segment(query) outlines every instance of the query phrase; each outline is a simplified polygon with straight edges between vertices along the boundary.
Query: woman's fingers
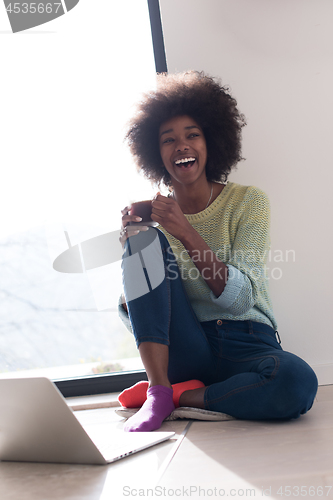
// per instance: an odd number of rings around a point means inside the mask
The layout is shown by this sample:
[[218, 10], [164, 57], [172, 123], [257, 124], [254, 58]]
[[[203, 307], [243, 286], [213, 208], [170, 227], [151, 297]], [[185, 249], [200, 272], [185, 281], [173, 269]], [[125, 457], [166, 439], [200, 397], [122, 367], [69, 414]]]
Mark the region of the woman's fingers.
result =
[[123, 215], [127, 213], [131, 210], [132, 206], [131, 204], [127, 206], [123, 209], [121, 211]]
[[176, 201], [170, 198], [161, 195], [157, 195], [152, 202], [152, 211], [168, 211], [174, 207], [178, 207], [178, 205]]
[[157, 193], [153, 199], [152, 202], [154, 203], [156, 201], [165, 202], [163, 203], [171, 204], [175, 202], [175, 200], [173, 198], [164, 196], [159, 193]]
[[121, 210], [122, 216], [122, 222], [120, 235], [119, 240], [123, 247], [128, 237], [134, 236], [138, 234], [142, 231], [146, 231], [150, 228], [144, 225], [130, 224], [133, 223], [138, 223], [142, 221], [141, 217], [133, 215], [129, 215], [129, 211], [131, 210], [131, 205], [130, 205]]
[[128, 230], [128, 228], [134, 227], [132, 226], [125, 226], [121, 231], [119, 240], [121, 243], [123, 247], [128, 237], [138, 234], [140, 231], [137, 229], [133, 229], [135, 228]]
[[131, 222], [141, 222], [142, 220], [142, 218], [138, 216], [131, 215], [125, 214], [122, 218], [122, 228], [123, 228], [129, 224]]
[[138, 234], [142, 231], [146, 231], [150, 228], [147, 226], [143, 226], [127, 225], [125, 226], [124, 226], [120, 233], [120, 237], [119, 240], [123, 246], [128, 238], [132, 236], [134, 236]]
[[[180, 217], [183, 215], [177, 202], [173, 198], [169, 198], [161, 195], [157, 195], [155, 199], [152, 202], [152, 216], [158, 216], [162, 218], [167, 217], [167, 218], [172, 217]], [[155, 221], [154, 217], [151, 218]]]
[[148, 226], [134, 226], [127, 225], [129, 226], [126, 226], [122, 229], [120, 234], [122, 235], [126, 235], [126, 238], [133, 235], [137, 234], [142, 231], [146, 231], [149, 229]]

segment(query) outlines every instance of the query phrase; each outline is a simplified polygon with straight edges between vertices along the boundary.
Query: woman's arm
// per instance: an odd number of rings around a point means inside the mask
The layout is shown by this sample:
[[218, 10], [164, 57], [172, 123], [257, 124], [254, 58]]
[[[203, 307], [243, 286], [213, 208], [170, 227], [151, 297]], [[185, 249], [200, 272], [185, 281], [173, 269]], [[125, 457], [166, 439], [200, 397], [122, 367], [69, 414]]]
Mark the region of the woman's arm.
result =
[[184, 247], [187, 251], [193, 262], [200, 272], [203, 278], [216, 297], [220, 296], [224, 290], [228, 279], [228, 269], [227, 265], [217, 258], [216, 254], [213, 252], [197, 231], [196, 232], [191, 225], [192, 230], [185, 234], [183, 238], [180, 240]]
[[123, 308], [126, 313], [128, 314], [128, 310], [126, 300], [124, 295], [122, 292], [121, 296], [120, 301]]
[[152, 203], [153, 210], [152, 213], [152, 219], [159, 223], [162, 227], [181, 242], [205, 281], [216, 297], [220, 296], [225, 288], [228, 277], [228, 268], [215, 254], [199, 234], [191, 225], [185, 217], [178, 204], [174, 199], [158, 195]]

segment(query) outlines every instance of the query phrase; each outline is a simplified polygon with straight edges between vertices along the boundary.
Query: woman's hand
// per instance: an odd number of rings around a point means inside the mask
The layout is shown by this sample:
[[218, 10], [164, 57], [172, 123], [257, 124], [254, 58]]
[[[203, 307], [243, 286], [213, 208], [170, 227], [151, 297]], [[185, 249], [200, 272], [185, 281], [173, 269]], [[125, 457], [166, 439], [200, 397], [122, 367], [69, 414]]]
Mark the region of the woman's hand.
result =
[[129, 211], [131, 210], [131, 206], [127, 206], [121, 211], [122, 215], [122, 222], [120, 236], [119, 240], [123, 248], [128, 237], [136, 235], [141, 231], [146, 231], [149, 229], [148, 226], [129, 225], [130, 222], [140, 222], [143, 218], [133, 215], [129, 215]]
[[[228, 267], [221, 261], [217, 257], [200, 235], [190, 224], [186, 218], [175, 200], [158, 194], [152, 204], [153, 209], [151, 218], [162, 225], [167, 231], [181, 242], [188, 253], [194, 264], [196, 266], [209, 287], [218, 298], [223, 291], [228, 278]], [[193, 260], [195, 255], [195, 261]]]
[[193, 231], [193, 228], [187, 220], [182, 211], [178, 203], [174, 199], [157, 194], [152, 203], [152, 213], [151, 218], [162, 226], [170, 234], [181, 241], [188, 233]]

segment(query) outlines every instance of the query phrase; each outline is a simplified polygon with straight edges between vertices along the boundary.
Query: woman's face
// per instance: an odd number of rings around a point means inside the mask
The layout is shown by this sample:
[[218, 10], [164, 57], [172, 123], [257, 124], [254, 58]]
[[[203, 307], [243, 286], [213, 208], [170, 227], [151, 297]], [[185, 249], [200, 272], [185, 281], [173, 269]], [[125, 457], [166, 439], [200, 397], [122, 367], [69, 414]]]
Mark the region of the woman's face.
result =
[[206, 141], [202, 129], [195, 120], [185, 114], [181, 116], [177, 116], [161, 124], [159, 132], [159, 145], [161, 157], [164, 165], [171, 177], [173, 186], [177, 183], [184, 184], [190, 184], [197, 182], [206, 177], [205, 169], [207, 160], [207, 152]]

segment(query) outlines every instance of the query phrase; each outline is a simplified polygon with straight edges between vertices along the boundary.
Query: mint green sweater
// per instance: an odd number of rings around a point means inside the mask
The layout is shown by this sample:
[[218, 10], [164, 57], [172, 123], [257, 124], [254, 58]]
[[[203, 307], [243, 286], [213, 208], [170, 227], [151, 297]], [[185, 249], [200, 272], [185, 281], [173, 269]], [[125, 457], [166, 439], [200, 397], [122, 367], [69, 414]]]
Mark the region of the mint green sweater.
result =
[[211, 291], [181, 243], [161, 227], [168, 240], [177, 260], [183, 282], [193, 308], [200, 322], [218, 319], [241, 320], [251, 320], [268, 324], [276, 330], [277, 326], [269, 294], [268, 279], [265, 265], [270, 245], [269, 227], [270, 223], [270, 209], [268, 197], [264, 192], [254, 186], [244, 186], [229, 182], [211, 205], [202, 212], [186, 216], [189, 222], [215, 253], [228, 267], [228, 279], [224, 290], [220, 296], [216, 297]]

